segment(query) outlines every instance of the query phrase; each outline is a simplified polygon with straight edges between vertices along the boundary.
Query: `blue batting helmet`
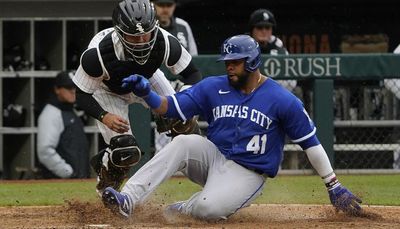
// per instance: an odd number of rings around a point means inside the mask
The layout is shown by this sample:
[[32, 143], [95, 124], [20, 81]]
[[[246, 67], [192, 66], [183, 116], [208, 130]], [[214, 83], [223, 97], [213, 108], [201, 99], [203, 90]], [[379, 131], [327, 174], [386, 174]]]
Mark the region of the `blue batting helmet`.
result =
[[246, 59], [245, 66], [245, 71], [253, 72], [257, 70], [261, 63], [261, 52], [258, 44], [253, 38], [248, 35], [236, 35], [225, 40], [221, 47], [221, 55], [218, 61], [233, 60], [242, 59]]

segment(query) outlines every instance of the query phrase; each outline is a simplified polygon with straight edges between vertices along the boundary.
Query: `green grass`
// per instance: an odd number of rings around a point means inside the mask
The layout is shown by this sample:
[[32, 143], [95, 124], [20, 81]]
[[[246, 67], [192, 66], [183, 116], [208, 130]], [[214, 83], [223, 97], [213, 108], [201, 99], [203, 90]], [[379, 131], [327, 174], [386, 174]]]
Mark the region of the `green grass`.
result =
[[63, 204], [65, 200], [78, 199], [84, 201], [97, 201], [97, 195], [94, 190], [95, 184], [95, 180], [88, 182], [70, 181], [66, 180], [65, 182], [56, 182], [36, 181], [32, 183], [8, 182], [0, 182], [0, 206], [11, 205], [19, 206], [30, 205], [58, 205]]
[[[65, 182], [56, 182], [36, 181], [32, 183], [6, 182], [0, 182], [0, 206], [54, 205], [58, 205], [62, 204], [67, 200], [76, 200], [94, 202], [99, 200], [94, 190], [95, 184], [95, 180], [85, 181], [70, 181], [66, 180]], [[262, 196], [257, 199], [254, 203], [287, 203], [310, 204], [328, 204], [329, 201], [327, 193], [321, 180], [316, 176], [280, 176], [274, 179], [268, 179]], [[354, 193], [363, 199], [364, 204], [379, 205], [400, 205], [400, 175], [343, 175], [339, 177], [340, 181]], [[168, 203], [189, 198], [192, 194], [200, 190], [200, 187], [184, 178], [170, 180], [160, 186], [152, 197], [156, 201], [162, 203]]]
[[[262, 196], [256, 200], [256, 203], [290, 203], [313, 204], [326, 204], [330, 203], [327, 192], [321, 180], [316, 176], [282, 176], [268, 180]], [[400, 175], [342, 175], [338, 177], [341, 183], [362, 199], [364, 204], [379, 205], [400, 205]]]

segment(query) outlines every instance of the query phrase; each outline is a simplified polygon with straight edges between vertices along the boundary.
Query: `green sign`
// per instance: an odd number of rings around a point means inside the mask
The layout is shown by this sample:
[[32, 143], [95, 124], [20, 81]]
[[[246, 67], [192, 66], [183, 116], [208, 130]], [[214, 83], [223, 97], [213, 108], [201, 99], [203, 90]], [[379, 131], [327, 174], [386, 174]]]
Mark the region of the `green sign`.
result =
[[[400, 55], [392, 54], [331, 54], [297, 55], [283, 55], [273, 56], [263, 55], [260, 69], [263, 74], [277, 78], [282, 78], [286, 79], [293, 78], [339, 78], [348, 77], [353, 79], [362, 78], [370, 78], [374, 79], [385, 78], [400, 78]], [[203, 56], [194, 57], [193, 60], [202, 73], [204, 77], [212, 75], [220, 75], [225, 74], [224, 62], [216, 62], [218, 55], [201, 55]]]

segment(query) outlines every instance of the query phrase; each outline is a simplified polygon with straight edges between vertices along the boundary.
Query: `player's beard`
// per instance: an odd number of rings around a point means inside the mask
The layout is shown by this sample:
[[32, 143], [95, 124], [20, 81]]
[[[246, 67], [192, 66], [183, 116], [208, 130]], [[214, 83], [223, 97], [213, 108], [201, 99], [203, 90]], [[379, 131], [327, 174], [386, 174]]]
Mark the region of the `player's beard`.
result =
[[237, 80], [235, 80], [228, 76], [229, 84], [236, 89], [239, 90], [243, 88], [244, 88], [247, 83], [249, 79], [250, 74], [249, 72], [245, 72], [243, 73], [239, 75], [237, 75], [233, 76], [237, 78]]

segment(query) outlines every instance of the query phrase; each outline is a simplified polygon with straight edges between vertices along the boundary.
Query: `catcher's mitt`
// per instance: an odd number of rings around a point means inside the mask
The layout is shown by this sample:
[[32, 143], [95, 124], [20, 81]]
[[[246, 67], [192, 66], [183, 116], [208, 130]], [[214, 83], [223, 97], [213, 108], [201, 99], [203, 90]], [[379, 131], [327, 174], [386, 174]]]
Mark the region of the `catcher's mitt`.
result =
[[157, 115], [155, 115], [155, 121], [157, 126], [157, 130], [159, 133], [168, 132], [167, 134], [168, 136], [173, 137], [183, 134], [187, 135], [188, 134], [200, 134], [200, 129], [197, 120], [198, 119], [194, 117], [184, 122], [180, 120], [176, 119], [170, 119]]

